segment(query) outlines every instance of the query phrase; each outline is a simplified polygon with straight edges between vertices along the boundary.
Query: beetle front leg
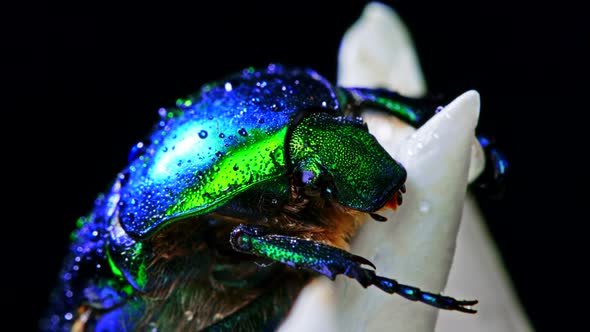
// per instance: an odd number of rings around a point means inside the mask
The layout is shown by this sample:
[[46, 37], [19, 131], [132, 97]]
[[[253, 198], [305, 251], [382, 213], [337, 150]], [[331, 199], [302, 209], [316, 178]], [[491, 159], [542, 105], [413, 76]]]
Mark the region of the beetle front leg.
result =
[[449, 310], [455, 310], [468, 313], [477, 313], [470, 306], [477, 304], [478, 300], [462, 301], [450, 297], [423, 291], [418, 288], [401, 284], [394, 280], [379, 276], [372, 270], [364, 268], [361, 265], [367, 265], [376, 268], [371, 262], [364, 258], [350, 253], [339, 248], [322, 243], [296, 237], [272, 234], [269, 229], [260, 226], [241, 224], [234, 229], [230, 236], [230, 242], [233, 248], [238, 251], [272, 259], [293, 267], [311, 270], [326, 276], [333, 280], [339, 273], [357, 280], [364, 288], [373, 285], [390, 294], [398, 294], [410, 300], [422, 302], [438, 308]]

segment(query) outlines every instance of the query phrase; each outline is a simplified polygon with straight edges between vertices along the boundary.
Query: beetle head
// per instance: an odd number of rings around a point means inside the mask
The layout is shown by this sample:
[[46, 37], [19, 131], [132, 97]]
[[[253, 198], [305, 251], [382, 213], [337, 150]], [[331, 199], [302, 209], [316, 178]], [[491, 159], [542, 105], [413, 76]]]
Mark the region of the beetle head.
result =
[[290, 155], [294, 178], [299, 188], [307, 195], [320, 195], [336, 201], [341, 205], [360, 211], [373, 212], [384, 206], [402, 188], [406, 178], [406, 172], [403, 166], [393, 159], [369, 132], [366, 126], [361, 120], [342, 116], [338, 117], [320, 112], [309, 112], [298, 121], [289, 138]]

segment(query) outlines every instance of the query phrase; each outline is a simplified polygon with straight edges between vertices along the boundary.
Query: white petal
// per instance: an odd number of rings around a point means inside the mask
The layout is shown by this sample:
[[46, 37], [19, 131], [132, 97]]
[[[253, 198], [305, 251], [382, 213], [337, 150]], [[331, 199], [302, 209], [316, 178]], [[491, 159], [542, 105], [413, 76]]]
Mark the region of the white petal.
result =
[[405, 25], [394, 10], [384, 4], [373, 2], [366, 6], [360, 18], [344, 35], [339, 53], [338, 82], [344, 86], [352, 86], [375, 87], [380, 86], [393, 87], [402, 94], [409, 96], [422, 96], [426, 91], [426, 85], [410, 35]]
[[315, 279], [303, 289], [298, 298], [287, 319], [280, 327], [280, 332], [296, 332], [303, 331], [334, 332], [338, 331], [336, 327], [335, 316], [336, 308], [333, 283], [327, 278], [321, 277]]
[[[372, 261], [377, 267], [378, 275], [397, 279], [400, 283], [409, 284], [431, 292], [438, 292], [444, 289], [454, 253], [454, 247], [466, 191], [472, 137], [479, 113], [479, 95], [474, 91], [469, 91], [459, 97], [430, 120], [404, 143], [381, 141], [381, 132], [372, 132], [406, 167], [408, 172], [407, 189], [403, 204], [395, 211], [387, 210], [379, 213], [388, 218], [388, 222], [380, 223], [368, 220], [352, 242], [351, 251]], [[432, 331], [435, 326], [438, 310], [423, 303], [414, 303], [395, 295], [389, 295], [373, 287], [365, 289], [349, 280], [339, 279], [338, 299], [341, 328], [348, 331]], [[366, 116], [370, 127], [373, 122], [387, 122], [389, 117], [375, 114]], [[451, 294], [460, 297], [470, 294]]]
[[475, 297], [480, 301], [477, 314], [473, 316], [458, 315], [452, 312], [440, 311], [436, 326], [436, 331], [465, 331], [484, 332], [507, 331], [517, 332], [533, 331], [531, 324], [527, 319], [519, 300], [516, 296], [509, 277], [504, 269], [503, 263], [494, 242], [483, 222], [483, 218], [472, 195], [468, 195], [464, 208], [462, 220], [457, 242], [457, 248], [449, 278], [445, 291], [449, 294], [463, 293]]

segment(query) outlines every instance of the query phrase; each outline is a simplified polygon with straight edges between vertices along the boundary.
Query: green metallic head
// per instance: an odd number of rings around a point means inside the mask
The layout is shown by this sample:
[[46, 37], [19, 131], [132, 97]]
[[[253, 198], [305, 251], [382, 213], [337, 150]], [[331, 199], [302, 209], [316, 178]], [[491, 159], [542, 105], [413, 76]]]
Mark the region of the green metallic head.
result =
[[368, 131], [366, 126], [360, 120], [347, 117], [337, 117], [321, 112], [308, 112], [297, 124], [291, 134], [289, 144], [291, 164], [294, 168], [293, 174], [303, 190], [308, 194], [318, 193], [325, 196], [330, 197], [342, 205], [360, 211], [373, 212], [383, 207], [404, 184], [407, 174], [403, 166], [394, 160]]

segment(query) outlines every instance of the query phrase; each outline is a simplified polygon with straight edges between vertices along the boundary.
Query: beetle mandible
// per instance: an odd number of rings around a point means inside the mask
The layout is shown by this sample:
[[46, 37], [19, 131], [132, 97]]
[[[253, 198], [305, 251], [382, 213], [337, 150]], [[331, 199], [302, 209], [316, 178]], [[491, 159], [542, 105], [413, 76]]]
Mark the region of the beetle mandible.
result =
[[418, 128], [434, 114], [436, 108], [424, 100], [408, 98], [384, 89], [347, 88], [334, 85], [311, 69], [272, 64], [262, 69], [249, 68], [206, 85], [194, 95], [178, 100], [175, 107], [158, 110], [161, 118], [148, 138], [131, 149], [128, 166], [120, 172], [107, 192], [99, 196], [91, 213], [79, 219], [68, 255], [64, 261], [57, 286], [51, 296], [49, 310], [42, 322], [42, 329], [55, 331], [143, 329], [148, 327], [203, 330], [258, 330], [280, 321], [303, 286], [314, 275], [320, 274], [333, 279], [340, 273], [356, 280], [364, 287], [375, 286], [386, 292], [444, 309], [473, 313], [476, 300], [463, 301], [424, 291], [376, 274], [370, 261], [347, 251], [348, 242], [361, 222], [359, 216], [368, 214], [378, 221], [385, 221], [377, 212], [384, 207], [396, 208], [402, 202], [406, 172], [403, 166], [391, 157], [369, 132], [360, 111], [367, 107], [391, 114]]

